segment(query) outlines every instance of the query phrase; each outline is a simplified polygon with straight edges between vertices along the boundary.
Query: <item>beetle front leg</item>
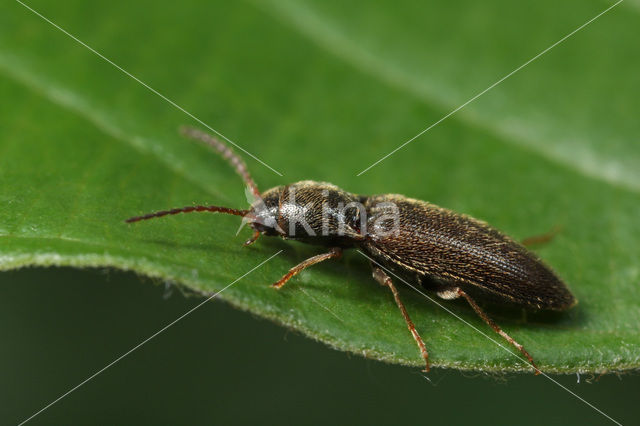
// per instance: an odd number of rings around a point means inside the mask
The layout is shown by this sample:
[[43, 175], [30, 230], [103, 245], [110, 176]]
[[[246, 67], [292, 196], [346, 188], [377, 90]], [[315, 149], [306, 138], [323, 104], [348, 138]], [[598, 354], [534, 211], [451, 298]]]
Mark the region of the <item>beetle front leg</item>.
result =
[[290, 271], [286, 274], [278, 281], [271, 286], [279, 290], [289, 279], [290, 279], [306, 268], [315, 264], [329, 259], [341, 257], [342, 253], [342, 249], [338, 247], [332, 248], [331, 247], [330, 252], [314, 256], [302, 262], [290, 269]]
[[393, 294], [396, 303], [401, 312], [410, 332], [411, 333], [419, 348], [426, 365], [424, 372], [429, 372], [430, 367], [427, 350], [423, 341], [416, 329], [414, 324], [410, 318], [403, 303], [400, 299], [399, 294], [390, 277], [379, 267], [373, 264], [372, 265], [374, 279], [380, 284], [389, 288]]
[[261, 235], [260, 231], [254, 230], [252, 237], [243, 243], [243, 246], [248, 246], [253, 244]]

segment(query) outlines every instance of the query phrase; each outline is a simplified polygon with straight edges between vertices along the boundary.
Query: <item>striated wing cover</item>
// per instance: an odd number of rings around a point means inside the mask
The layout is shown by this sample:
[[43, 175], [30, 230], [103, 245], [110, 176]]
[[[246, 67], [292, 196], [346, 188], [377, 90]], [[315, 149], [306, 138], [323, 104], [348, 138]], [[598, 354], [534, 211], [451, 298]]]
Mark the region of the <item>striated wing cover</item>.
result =
[[485, 291], [512, 302], [540, 309], [563, 310], [575, 304], [575, 299], [561, 280], [533, 254], [521, 245], [481, 221], [453, 212], [423, 201], [407, 198], [401, 195], [390, 194], [367, 197], [365, 203], [368, 212], [366, 232], [369, 236], [361, 246], [371, 254], [398, 263], [422, 276], [427, 276], [443, 282], [458, 284], [463, 289], [473, 289], [477, 291]]

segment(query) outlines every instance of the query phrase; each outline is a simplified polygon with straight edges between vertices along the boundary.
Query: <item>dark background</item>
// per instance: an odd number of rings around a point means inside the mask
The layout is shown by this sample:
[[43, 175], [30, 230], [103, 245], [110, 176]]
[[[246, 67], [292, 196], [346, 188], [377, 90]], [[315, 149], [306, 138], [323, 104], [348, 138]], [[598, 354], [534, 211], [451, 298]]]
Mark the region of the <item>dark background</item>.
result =
[[[336, 351], [215, 300], [206, 304], [32, 420], [30, 424], [347, 424], [611, 424], [607, 419], [544, 377], [529, 375], [487, 376], [435, 369], [426, 380], [418, 369], [387, 365]], [[113, 270], [30, 269], [0, 274], [0, 375], [0, 424], [18, 424], [200, 302], [203, 298], [183, 294], [181, 289]], [[579, 385], [575, 375], [554, 378], [623, 424], [638, 424], [639, 375], [627, 374], [623, 376], [608, 375], [597, 378], [582, 376]]]

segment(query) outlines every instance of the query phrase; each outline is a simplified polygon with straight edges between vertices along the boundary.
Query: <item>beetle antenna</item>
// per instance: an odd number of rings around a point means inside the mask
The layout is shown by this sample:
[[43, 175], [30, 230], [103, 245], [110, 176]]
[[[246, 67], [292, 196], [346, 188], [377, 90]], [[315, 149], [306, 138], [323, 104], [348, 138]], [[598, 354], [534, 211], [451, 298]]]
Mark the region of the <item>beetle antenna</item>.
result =
[[131, 223], [169, 215], [173, 215], [181, 213], [202, 212], [211, 212], [228, 214], [245, 217], [251, 210], [241, 210], [217, 206], [190, 206], [188, 207], [178, 208], [164, 211], [160, 211], [140, 216], [130, 218], [125, 221], [127, 223]]
[[181, 134], [186, 137], [202, 142], [212, 147], [226, 159], [240, 176], [256, 198], [260, 198], [261, 196], [256, 184], [252, 178], [249, 172], [246, 164], [242, 158], [232, 150], [232, 148], [213, 136], [198, 129], [186, 126], [182, 126], [180, 129]]

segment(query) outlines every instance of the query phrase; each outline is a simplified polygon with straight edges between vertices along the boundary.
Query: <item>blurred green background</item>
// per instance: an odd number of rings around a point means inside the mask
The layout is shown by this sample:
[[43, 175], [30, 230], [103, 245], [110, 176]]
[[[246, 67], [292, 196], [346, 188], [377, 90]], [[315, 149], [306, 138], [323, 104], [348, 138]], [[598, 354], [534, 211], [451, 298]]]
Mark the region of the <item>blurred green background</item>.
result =
[[[426, 381], [417, 369], [391, 366], [338, 352], [270, 323], [233, 309], [221, 302], [211, 301], [34, 419], [33, 425], [90, 424], [370, 424], [485, 424], [508, 425], [574, 424], [586, 425], [611, 424], [608, 420], [544, 377], [511, 375], [489, 377], [435, 369]], [[106, 270], [36, 269], [0, 274], [0, 366], [1, 424], [17, 424], [201, 301], [132, 274]], [[625, 425], [638, 424], [639, 375], [584, 377], [569, 376], [553, 377]]]

